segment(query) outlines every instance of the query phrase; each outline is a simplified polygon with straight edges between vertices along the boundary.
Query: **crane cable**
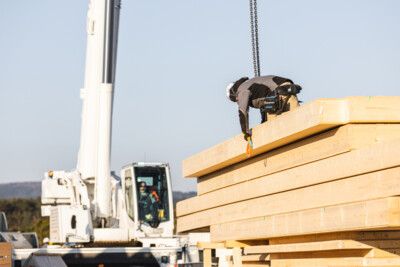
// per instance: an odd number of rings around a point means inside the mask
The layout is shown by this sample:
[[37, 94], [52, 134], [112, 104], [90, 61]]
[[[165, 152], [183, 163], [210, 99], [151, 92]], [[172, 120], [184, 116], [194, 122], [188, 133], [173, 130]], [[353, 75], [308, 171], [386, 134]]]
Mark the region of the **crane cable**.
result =
[[258, 26], [257, 5], [257, 0], [249, 0], [250, 8], [251, 31], [252, 41], [253, 62], [255, 77], [260, 76], [259, 50], [258, 31]]

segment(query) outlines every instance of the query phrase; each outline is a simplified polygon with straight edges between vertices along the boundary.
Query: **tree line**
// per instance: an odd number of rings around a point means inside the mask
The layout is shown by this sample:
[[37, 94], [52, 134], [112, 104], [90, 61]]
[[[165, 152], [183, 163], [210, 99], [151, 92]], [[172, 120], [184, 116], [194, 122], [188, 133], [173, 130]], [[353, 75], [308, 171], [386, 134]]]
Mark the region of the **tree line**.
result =
[[36, 232], [41, 245], [44, 237], [49, 237], [49, 217], [41, 217], [41, 201], [40, 196], [36, 198], [32, 198], [26, 199], [22, 198], [4, 199], [0, 199], [0, 211], [5, 212], [7, 220], [8, 228], [9, 232]]

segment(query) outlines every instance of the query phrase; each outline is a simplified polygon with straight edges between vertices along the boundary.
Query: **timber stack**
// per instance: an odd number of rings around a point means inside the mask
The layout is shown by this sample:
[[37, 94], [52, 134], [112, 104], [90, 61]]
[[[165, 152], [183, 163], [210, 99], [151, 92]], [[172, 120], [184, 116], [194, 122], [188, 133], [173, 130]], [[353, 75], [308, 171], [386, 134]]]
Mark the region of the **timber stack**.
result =
[[377, 96], [373, 97], [348, 97], [341, 99], [318, 99], [253, 128], [253, 155], [249, 158], [246, 153], [247, 144], [241, 134], [183, 161], [183, 177], [198, 177], [197, 190], [198, 196], [177, 203], [177, 232], [210, 231], [211, 243], [198, 244], [205, 249], [205, 266], [211, 265], [209, 248], [233, 248], [233, 256], [226, 256], [234, 266], [258, 265], [273, 266], [400, 266], [400, 96], [390, 97]]
[[12, 263], [12, 247], [10, 242], [0, 242], [0, 267], [10, 267]]

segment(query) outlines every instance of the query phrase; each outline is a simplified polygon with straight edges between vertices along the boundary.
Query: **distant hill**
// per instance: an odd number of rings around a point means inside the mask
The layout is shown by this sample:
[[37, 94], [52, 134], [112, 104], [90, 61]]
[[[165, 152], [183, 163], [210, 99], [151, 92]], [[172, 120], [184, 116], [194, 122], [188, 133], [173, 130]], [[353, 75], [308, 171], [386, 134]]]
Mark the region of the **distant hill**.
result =
[[193, 191], [187, 192], [173, 191], [173, 198], [174, 204], [175, 204], [180, 201], [185, 199], [193, 197], [197, 195], [197, 193]]
[[[21, 198], [25, 199], [30, 198], [36, 198], [41, 196], [41, 182], [22, 182], [20, 183], [12, 183], [0, 184], [0, 199], [4, 199]], [[186, 192], [174, 191], [173, 193], [174, 203], [191, 197], [196, 196], [196, 192]]]
[[41, 193], [41, 182], [23, 182], [19, 183], [14, 183], [0, 184], [0, 199], [4, 199], [21, 198], [25, 199], [30, 198], [35, 198], [40, 197]]

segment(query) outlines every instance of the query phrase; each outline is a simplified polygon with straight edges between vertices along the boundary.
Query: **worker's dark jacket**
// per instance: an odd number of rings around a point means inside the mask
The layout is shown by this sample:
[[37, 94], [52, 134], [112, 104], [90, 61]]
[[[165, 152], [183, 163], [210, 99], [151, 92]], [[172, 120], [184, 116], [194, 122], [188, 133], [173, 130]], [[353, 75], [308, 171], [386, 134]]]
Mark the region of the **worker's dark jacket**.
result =
[[139, 216], [140, 220], [147, 220], [145, 216], [150, 214], [152, 219], [158, 217], [158, 204], [157, 200], [153, 194], [149, 193], [144, 193], [146, 194], [141, 194], [139, 198]]
[[[274, 91], [277, 87], [286, 82], [294, 83], [289, 79], [271, 75], [266, 76], [262, 76], [253, 78], [246, 81], [239, 86], [237, 92], [237, 101], [239, 108], [239, 115], [241, 127], [243, 133], [249, 133], [249, 117], [248, 119], [249, 106], [254, 108], [263, 109], [264, 105], [265, 98], [270, 92]], [[262, 117], [262, 122], [264, 119]]]

